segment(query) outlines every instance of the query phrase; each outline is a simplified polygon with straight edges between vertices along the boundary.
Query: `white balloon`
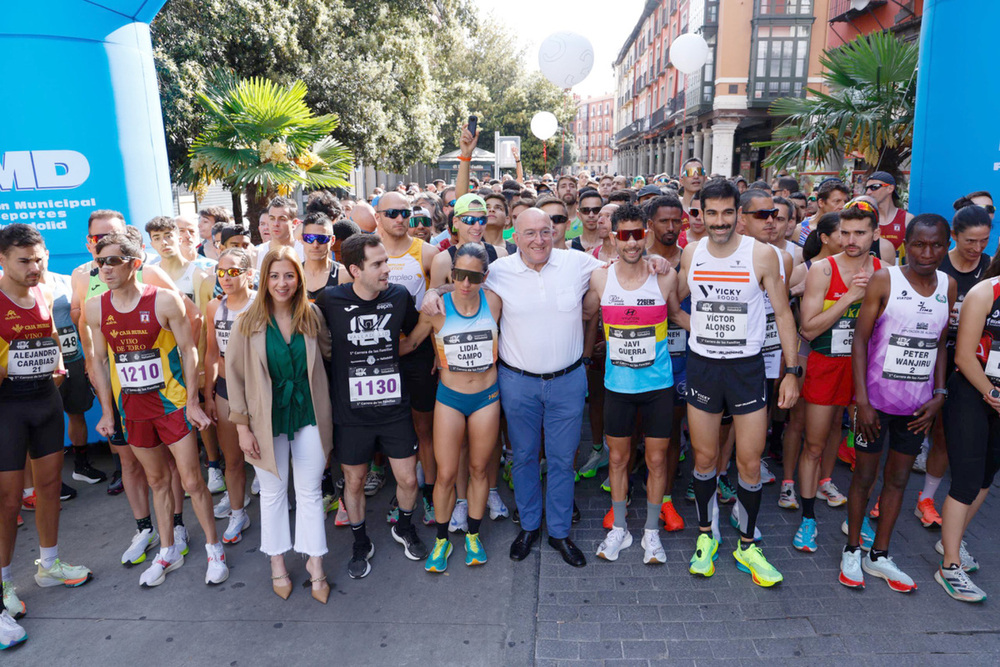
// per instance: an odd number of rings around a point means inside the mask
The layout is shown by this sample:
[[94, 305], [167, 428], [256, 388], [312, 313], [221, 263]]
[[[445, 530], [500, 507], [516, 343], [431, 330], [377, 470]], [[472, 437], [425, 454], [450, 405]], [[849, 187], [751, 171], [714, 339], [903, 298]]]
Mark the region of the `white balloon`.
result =
[[693, 33], [686, 33], [677, 37], [669, 47], [669, 59], [676, 69], [685, 74], [692, 74], [704, 66], [707, 61], [709, 53], [709, 47], [703, 36]]
[[558, 121], [555, 115], [550, 112], [544, 111], [535, 114], [532, 118], [530, 124], [530, 128], [533, 134], [543, 142], [554, 135], [558, 128]]
[[586, 37], [572, 32], [558, 32], [550, 35], [543, 41], [539, 49], [539, 67], [544, 76], [551, 82], [561, 88], [569, 88], [583, 81], [591, 72], [594, 62], [593, 46]]

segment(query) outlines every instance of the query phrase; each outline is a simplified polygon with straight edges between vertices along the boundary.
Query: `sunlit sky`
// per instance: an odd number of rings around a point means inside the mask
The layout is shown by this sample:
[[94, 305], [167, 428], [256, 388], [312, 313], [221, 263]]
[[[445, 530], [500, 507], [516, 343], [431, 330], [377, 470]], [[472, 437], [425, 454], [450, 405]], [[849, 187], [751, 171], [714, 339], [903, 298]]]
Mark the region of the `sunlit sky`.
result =
[[492, 14], [494, 20], [504, 23], [515, 33], [526, 48], [526, 66], [533, 70], [538, 70], [538, 47], [549, 34], [560, 31], [576, 32], [588, 38], [594, 46], [595, 57], [593, 69], [588, 78], [573, 88], [573, 92], [583, 97], [614, 93], [614, 76], [612, 64], [637, 21], [645, 4], [645, 0], [615, 0], [611, 2], [552, 0], [483, 0], [477, 5]]

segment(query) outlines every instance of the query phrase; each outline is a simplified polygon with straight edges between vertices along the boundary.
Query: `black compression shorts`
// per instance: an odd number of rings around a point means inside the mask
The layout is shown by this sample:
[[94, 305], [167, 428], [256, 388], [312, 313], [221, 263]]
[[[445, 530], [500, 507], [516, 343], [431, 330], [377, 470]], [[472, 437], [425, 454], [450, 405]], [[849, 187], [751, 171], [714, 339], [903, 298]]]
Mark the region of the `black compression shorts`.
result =
[[606, 436], [618, 438], [626, 438], [632, 436], [638, 419], [642, 434], [649, 438], [670, 438], [673, 424], [673, 407], [674, 388], [670, 388], [634, 394], [622, 393], [606, 390], [604, 404], [604, 423]]
[[30, 400], [16, 400], [6, 397], [0, 401], [0, 472], [21, 471], [25, 468], [26, 456], [37, 459], [63, 450], [65, 431], [62, 400], [54, 382], [38, 393], [32, 392]]

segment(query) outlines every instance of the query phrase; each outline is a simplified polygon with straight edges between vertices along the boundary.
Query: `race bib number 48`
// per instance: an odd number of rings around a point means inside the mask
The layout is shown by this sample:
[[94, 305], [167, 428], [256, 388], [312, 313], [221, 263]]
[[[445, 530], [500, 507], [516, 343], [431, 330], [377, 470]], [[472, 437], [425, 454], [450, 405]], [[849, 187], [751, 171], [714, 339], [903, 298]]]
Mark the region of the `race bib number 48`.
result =
[[64, 357], [71, 358], [75, 356], [79, 353], [79, 339], [77, 331], [75, 327], [71, 325], [70, 326], [62, 327], [57, 330], [62, 353]]
[[165, 389], [165, 381], [160, 354], [157, 350], [142, 350], [115, 354], [116, 366], [121, 392], [128, 394], [141, 394]]
[[60, 350], [55, 340], [49, 337], [28, 340], [15, 340], [11, 341], [8, 352], [7, 374], [11, 380], [20, 381], [40, 380], [51, 376], [58, 364]]

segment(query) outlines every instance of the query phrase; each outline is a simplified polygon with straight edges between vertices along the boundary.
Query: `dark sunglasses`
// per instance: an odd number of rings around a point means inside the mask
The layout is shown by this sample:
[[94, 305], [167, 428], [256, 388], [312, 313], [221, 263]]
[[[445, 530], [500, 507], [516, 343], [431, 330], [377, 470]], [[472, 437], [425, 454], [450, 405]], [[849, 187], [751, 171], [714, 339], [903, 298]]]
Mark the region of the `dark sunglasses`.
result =
[[430, 227], [432, 226], [432, 221], [430, 218], [423, 216], [413, 217], [410, 220], [410, 227], [414, 228], [419, 226]]
[[485, 279], [485, 274], [486, 273], [455, 268], [452, 268], [452, 278], [455, 283], [460, 283], [466, 280], [468, 280], [470, 284], [481, 284]]
[[464, 215], [466, 216], [461, 216], [457, 219], [462, 222], [469, 225], [485, 225], [487, 222], [487, 216], [480, 216]]
[[560, 214], [550, 215], [550, 219], [553, 224], [563, 224], [567, 223], [569, 219], [568, 216]]
[[620, 241], [625, 242], [631, 239], [638, 241], [644, 240], [646, 235], [646, 229], [633, 229], [629, 230], [616, 230], [615, 234]]
[[818, 201], [818, 197], [814, 195], [811, 195], [807, 197], [807, 201], [814, 202]]
[[302, 239], [305, 244], [311, 244], [315, 243], [324, 244], [329, 243], [333, 237], [331, 235], [303, 233], [302, 235]]
[[411, 216], [412, 212], [410, 209], [385, 209], [379, 212], [391, 219], [394, 219], [400, 216], [405, 220]]
[[877, 191], [883, 187], [884, 187], [884, 184], [878, 183], [873, 183], [865, 185], [865, 191]]
[[222, 278], [227, 276], [234, 278], [238, 277], [242, 275], [248, 271], [248, 269], [235, 267], [227, 269], [216, 269], [216, 273], [219, 278]]
[[701, 211], [700, 209], [695, 208], [691, 208], [688, 212], [689, 216], [697, 218], [700, 217]]
[[88, 235], [88, 240], [91, 244], [96, 245], [100, 240], [109, 235], [109, 233], [100, 234]]
[[988, 214], [992, 214], [991, 215], [995, 213], [996, 209], [994, 205], [990, 204], [985, 206], [984, 207]]
[[457, 200], [455, 199], [453, 199], [446, 203], [445, 205], [453, 208], [455, 205]]
[[580, 213], [587, 215], [592, 215], [599, 214], [602, 207], [579, 207], [578, 209]]
[[102, 257], [95, 257], [95, 263], [100, 267], [108, 266], [115, 267], [120, 266], [130, 261], [138, 259], [130, 256], [106, 256]]
[[761, 209], [753, 211], [745, 211], [744, 213], [747, 215], [763, 221], [776, 216], [778, 212], [777, 207], [772, 209]]

